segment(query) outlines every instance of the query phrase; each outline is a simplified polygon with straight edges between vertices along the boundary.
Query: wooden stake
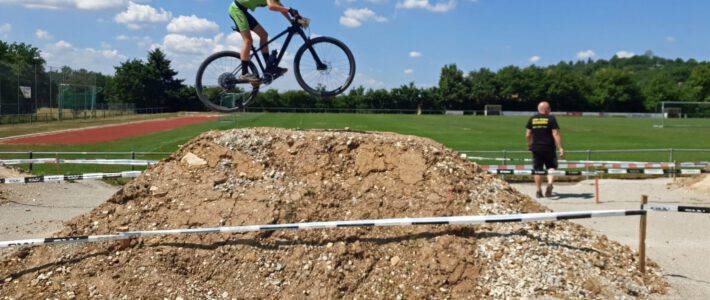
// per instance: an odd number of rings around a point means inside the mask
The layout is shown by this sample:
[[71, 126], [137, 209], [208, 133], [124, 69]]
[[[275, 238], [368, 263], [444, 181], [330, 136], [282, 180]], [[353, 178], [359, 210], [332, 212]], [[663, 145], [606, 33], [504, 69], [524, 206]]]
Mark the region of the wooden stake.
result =
[[595, 178], [595, 188], [596, 204], [598, 204], [600, 203], [599, 186], [599, 175], [597, 174]]
[[[644, 214], [640, 216], [640, 228], [639, 251], [639, 268], [643, 275], [646, 273], [646, 234], [647, 216], [648, 215]], [[648, 203], [648, 195], [642, 195], [641, 200], [641, 204], [644, 205]]]

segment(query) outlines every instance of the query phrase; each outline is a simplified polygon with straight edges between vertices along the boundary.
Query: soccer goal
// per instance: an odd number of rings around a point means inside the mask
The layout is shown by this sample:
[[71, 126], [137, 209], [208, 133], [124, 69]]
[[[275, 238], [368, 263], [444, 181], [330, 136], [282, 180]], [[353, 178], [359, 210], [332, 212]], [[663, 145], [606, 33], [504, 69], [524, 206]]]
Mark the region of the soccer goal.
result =
[[485, 117], [486, 116], [502, 116], [502, 105], [485, 105], [484, 110]]
[[659, 124], [655, 124], [654, 127], [663, 128], [702, 127], [710, 127], [710, 102], [691, 102], [669, 101], [659, 103], [659, 110], [661, 115]]
[[71, 114], [72, 118], [79, 118], [96, 117], [96, 97], [99, 92], [101, 92], [101, 89], [95, 86], [91, 85], [59, 84], [58, 105], [59, 118], [60, 120], [64, 118], [66, 114]]

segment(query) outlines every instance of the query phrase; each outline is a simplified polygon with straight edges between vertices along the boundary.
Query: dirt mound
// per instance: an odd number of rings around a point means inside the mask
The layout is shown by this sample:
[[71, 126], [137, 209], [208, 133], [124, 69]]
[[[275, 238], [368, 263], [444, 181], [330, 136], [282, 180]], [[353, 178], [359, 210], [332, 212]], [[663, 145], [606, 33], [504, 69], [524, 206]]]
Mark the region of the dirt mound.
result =
[[690, 177], [676, 179], [674, 182], [669, 184], [670, 188], [682, 189], [695, 192], [710, 193], [710, 174], [703, 174]]
[[[611, 298], [617, 296], [647, 297], [651, 293], [663, 293], [667, 287], [654, 263], [645, 277], [636, 269], [637, 256], [629, 249], [571, 222], [527, 224], [501, 224], [481, 226], [442, 226], [267, 232], [262, 233], [157, 237], [136, 239], [125, 249], [116, 244], [90, 244], [77, 246], [39, 247], [17, 251], [11, 260], [0, 263], [0, 295], [15, 298], [209, 298], [214, 299], [247, 298], [295, 299], [372, 298], [418, 299], [523, 297], [546, 295], [565, 298]], [[91, 213], [68, 222], [59, 236], [101, 234], [127, 230], [169, 229], [376, 218], [500, 214], [547, 210], [496, 178], [482, 172], [455, 153], [430, 140], [391, 134], [257, 129], [205, 133], [128, 185]]]

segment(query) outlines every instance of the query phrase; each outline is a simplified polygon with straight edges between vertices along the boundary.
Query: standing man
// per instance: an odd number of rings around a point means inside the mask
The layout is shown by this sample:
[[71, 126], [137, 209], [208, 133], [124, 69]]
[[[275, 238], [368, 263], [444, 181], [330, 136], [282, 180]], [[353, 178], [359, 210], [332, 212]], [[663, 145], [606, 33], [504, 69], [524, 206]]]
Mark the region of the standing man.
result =
[[[544, 101], [539, 103], [538, 108], [538, 113], [529, 119], [526, 128], [526, 138], [528, 149], [533, 153], [534, 170], [539, 171], [553, 171], [557, 169], [558, 165], [556, 151], [556, 147], [559, 148], [560, 157], [565, 157], [565, 154], [560, 133], [560, 128], [555, 117], [551, 115], [551, 108], [548, 102]], [[543, 198], [542, 188], [542, 179], [540, 175], [535, 175], [534, 178], [537, 189], [536, 197]], [[548, 198], [552, 196], [554, 177], [548, 174], [548, 184], [544, 196]]]

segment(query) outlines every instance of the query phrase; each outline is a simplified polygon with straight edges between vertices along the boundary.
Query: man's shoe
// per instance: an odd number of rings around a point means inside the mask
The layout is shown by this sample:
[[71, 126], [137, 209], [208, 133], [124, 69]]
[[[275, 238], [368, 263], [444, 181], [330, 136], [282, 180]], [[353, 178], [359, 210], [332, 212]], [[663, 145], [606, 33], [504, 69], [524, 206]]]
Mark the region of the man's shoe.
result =
[[286, 68], [282, 68], [277, 66], [277, 67], [270, 68], [267, 72], [273, 74], [277, 76], [281, 76], [288, 72], [288, 69]]
[[552, 197], [553, 187], [553, 185], [548, 185], [545, 192], [545, 197]]
[[244, 74], [239, 77], [239, 79], [243, 81], [247, 81], [252, 83], [257, 82], [260, 80], [256, 75], [249, 73], [248, 74]]
[[543, 194], [541, 190], [538, 190], [536, 193], [536, 197], [539, 198], [543, 198]]

